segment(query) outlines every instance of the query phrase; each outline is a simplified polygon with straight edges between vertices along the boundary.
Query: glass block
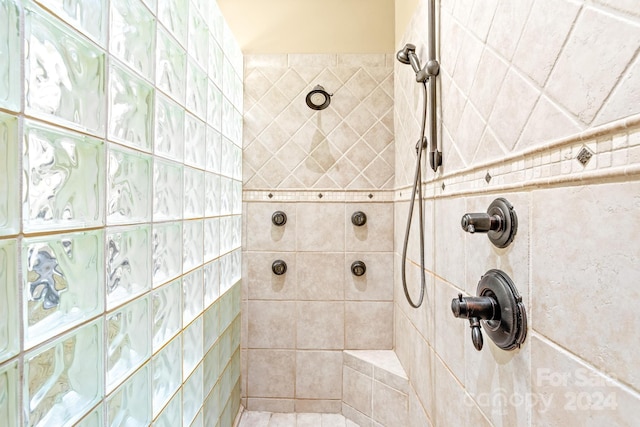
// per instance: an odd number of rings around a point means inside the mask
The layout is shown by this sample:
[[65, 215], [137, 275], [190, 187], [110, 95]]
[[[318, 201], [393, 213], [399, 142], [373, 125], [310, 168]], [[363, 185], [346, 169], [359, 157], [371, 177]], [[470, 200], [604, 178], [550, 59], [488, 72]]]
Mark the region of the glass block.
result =
[[243, 81], [241, 77], [235, 74], [233, 78], [233, 85], [231, 91], [231, 100], [233, 104], [237, 111], [243, 111]]
[[67, 125], [100, 136], [105, 136], [105, 53], [87, 40], [55, 19], [33, 4], [28, 4], [25, 8], [25, 36], [26, 40], [25, 89], [26, 112], [47, 120], [62, 121]]
[[183, 389], [183, 426], [190, 425], [196, 416], [203, 402], [203, 368], [201, 363], [198, 366], [184, 384]]
[[106, 319], [107, 325], [107, 366], [106, 379], [108, 393], [112, 390], [149, 358], [151, 353], [149, 299], [148, 296], [134, 301], [115, 312], [108, 315]]
[[0, 63], [0, 107], [8, 109], [16, 112], [20, 111], [21, 67], [21, 62], [19, 17], [20, 13], [19, 8], [20, 3], [12, 0], [0, 0], [0, 58], [4, 58]]
[[220, 255], [220, 223], [219, 218], [210, 218], [204, 220], [204, 261], [207, 262], [212, 260]]
[[234, 164], [233, 173], [232, 177], [236, 180], [241, 183], [243, 177], [242, 174], [242, 160], [243, 162], [242, 153], [242, 147], [235, 144], [234, 149], [235, 149], [234, 154]]
[[23, 279], [23, 317], [25, 332], [25, 346], [29, 348], [100, 313], [103, 309], [104, 255], [102, 230], [31, 238], [26, 238], [22, 241]]
[[192, 0], [191, 3], [190, 10], [193, 10], [194, 6], [202, 15], [202, 16], [207, 17], [209, 12], [209, 5], [210, 1], [208, 0]]
[[220, 217], [220, 253], [225, 254], [229, 252], [233, 249], [233, 230], [234, 222], [233, 217], [230, 216]]
[[231, 282], [233, 286], [241, 280], [242, 272], [242, 253], [241, 249], [237, 249], [232, 252], [231, 257]]
[[[213, 357], [215, 355], [209, 354], [214, 350], [209, 351], [218, 339], [220, 335], [220, 300], [218, 300], [206, 310], [204, 316], [204, 351], [208, 353], [205, 359], [205, 374], [206, 376], [209, 369], [207, 358]], [[216, 362], [213, 366], [215, 371], [217, 372], [217, 349], [216, 351], [215, 358]], [[217, 378], [217, 373], [213, 379], [214, 383]], [[210, 383], [206, 379], [205, 384]]]
[[221, 143], [221, 175], [228, 177], [232, 177], [234, 169], [234, 144], [227, 138], [223, 136]]
[[[208, 51], [209, 33], [206, 21], [202, 16], [199, 10], [191, 5], [189, 12], [189, 21], [188, 52], [200, 66], [206, 69], [208, 65]], [[206, 70], [205, 72], [205, 79], [206, 77]]]
[[224, 95], [222, 98], [222, 120], [221, 131], [222, 135], [232, 140], [233, 140], [233, 121], [234, 109], [232, 105]]
[[183, 144], [184, 132], [185, 110], [176, 103], [163, 95], [158, 94], [156, 98], [155, 110], [155, 123], [154, 154], [178, 161], [183, 161]]
[[235, 73], [233, 68], [226, 55], [223, 60], [223, 81], [222, 90], [224, 95], [227, 99], [232, 100], [233, 98], [233, 91], [235, 83]]
[[111, 10], [109, 42], [110, 52], [119, 59], [125, 62], [148, 79], [153, 80], [154, 55], [156, 23], [152, 15], [140, 0], [111, 0]]
[[105, 254], [107, 302], [107, 310], [111, 309], [129, 300], [151, 288], [151, 230], [149, 225], [140, 225], [135, 227], [119, 228], [109, 228], [107, 232]]
[[19, 161], [18, 118], [1, 112], [0, 113], [0, 170], [4, 171], [0, 175], [0, 236], [15, 234], [19, 233], [19, 187], [20, 189]]
[[220, 215], [228, 215], [232, 213], [233, 209], [233, 180], [225, 177], [220, 177]]
[[144, 2], [147, 6], [152, 12], [155, 16], [157, 9], [157, 0], [143, 0]]
[[203, 269], [199, 268], [184, 276], [183, 281], [183, 317], [182, 321], [185, 326], [192, 322], [195, 318], [201, 314], [203, 310]]
[[235, 145], [241, 148], [243, 143], [242, 138], [243, 118], [242, 113], [236, 109], [232, 107], [233, 112], [232, 113], [232, 121], [231, 136], [230, 138]]
[[[224, 375], [225, 368], [231, 356], [230, 336], [227, 329], [221, 335], [218, 342], [219, 358], [219, 371], [222, 375], [221, 376], [222, 378]], [[221, 392], [225, 392], [222, 389]]]
[[206, 162], [205, 154], [206, 150], [206, 127], [205, 123], [194, 116], [190, 114], [186, 114], [185, 119], [185, 133], [184, 138], [185, 142], [184, 146], [185, 150], [184, 157], [185, 163], [204, 169]]
[[89, 2], [85, 0], [36, 0], [41, 4], [75, 28], [81, 31], [90, 38], [97, 42], [102, 47], [106, 47], [106, 25], [107, 9], [105, 0], [96, 0]]
[[204, 425], [204, 417], [202, 409], [201, 409], [196, 416], [196, 417], [192, 422], [190, 426], [191, 427], [203, 427]]
[[25, 425], [34, 426], [56, 426], [71, 425], [86, 414], [103, 396], [103, 374], [102, 341], [103, 331], [102, 318], [91, 323], [84, 325], [72, 333], [68, 334], [45, 346], [25, 355], [24, 370], [24, 403]]
[[205, 175], [205, 216], [209, 217], [214, 216], [219, 216], [221, 213], [221, 199], [220, 186], [221, 178], [219, 175], [207, 172]]
[[170, 339], [181, 330], [182, 322], [182, 305], [181, 301], [182, 293], [182, 284], [181, 280], [177, 280], [154, 291], [152, 297], [153, 321], [152, 333], [153, 351], [155, 352], [159, 349]]
[[192, 220], [190, 221], [184, 221], [183, 226], [183, 271], [186, 272], [203, 264], [203, 220]]
[[153, 218], [154, 222], [161, 221], [181, 219], [183, 206], [183, 166], [177, 163], [156, 159], [154, 163], [154, 183], [153, 206]]
[[206, 309], [217, 300], [220, 295], [220, 287], [219, 283], [220, 269], [220, 265], [218, 259], [205, 265], [204, 270], [204, 308]]
[[[157, 34], [156, 65], [156, 86], [182, 104], [185, 102], [186, 86], [185, 76], [187, 55], [185, 50], [177, 43], [173, 37], [160, 26], [158, 26]], [[160, 0], [161, 2], [167, 2], [171, 0]]]
[[19, 333], [20, 329], [19, 325], [18, 308], [18, 293], [17, 262], [18, 264], [17, 244], [15, 239], [0, 240], [0, 313], [3, 313], [0, 317], [0, 363], [1, 363], [19, 353]]
[[209, 21], [208, 23], [209, 29], [211, 34], [219, 45], [222, 46], [223, 41], [224, 21], [224, 17], [217, 3], [218, 2], [210, 2], [210, 11], [208, 17]]
[[117, 224], [149, 222], [151, 218], [151, 157], [147, 155], [110, 144], [108, 155], [107, 209], [107, 225]]
[[183, 379], [186, 379], [193, 371], [203, 358], [203, 325], [202, 316], [196, 319], [189, 327], [184, 330], [183, 335]]
[[201, 119], [206, 120], [207, 116], [208, 77], [206, 73], [193, 59], [189, 58], [187, 66], [186, 107]]
[[0, 365], [0, 416], [3, 421], [8, 423], [8, 426], [19, 426], [19, 417], [20, 411], [19, 406], [20, 384], [17, 360], [4, 365]]
[[233, 321], [231, 325], [230, 333], [231, 347], [231, 351], [235, 353], [239, 349], [240, 345], [241, 335], [241, 322], [240, 317], [236, 317]]
[[153, 377], [152, 381], [153, 395], [153, 417], [157, 416], [158, 414], [179, 388], [182, 382], [182, 377], [181, 370], [175, 368], [181, 366], [182, 350], [182, 345], [181, 336], [179, 335], [174, 339], [153, 358]]
[[230, 289], [234, 282], [234, 278], [233, 259], [232, 254], [227, 254], [220, 257], [220, 293], [223, 294], [229, 289]]
[[183, 46], [187, 45], [189, 2], [188, 0], [158, 0], [158, 18], [171, 32], [174, 36]]
[[182, 254], [182, 222], [153, 224], [153, 265], [152, 270], [154, 287], [171, 280], [182, 274], [182, 267], [183, 263]]
[[222, 86], [223, 64], [224, 55], [222, 49], [219, 45], [215, 40], [215, 39], [212, 35], [209, 40], [209, 44], [208, 46], [209, 50], [208, 63], [208, 76], [218, 88]]
[[221, 156], [221, 145], [222, 137], [220, 133], [216, 130], [211, 127], [207, 127], [206, 140], [206, 170], [212, 172], [220, 174]]
[[204, 216], [205, 192], [205, 171], [200, 170], [185, 166], [184, 171], [184, 203], [183, 210], [185, 219], [192, 218], [201, 218]]
[[233, 195], [232, 200], [232, 213], [238, 215], [242, 213], [242, 182], [238, 180], [234, 180], [232, 184], [232, 191]]
[[107, 424], [110, 427], [146, 427], [150, 425], [151, 421], [151, 377], [149, 364], [147, 364], [138, 371], [126, 382], [108, 398], [106, 402]]
[[97, 407], [78, 423], [74, 427], [104, 427], [104, 415], [103, 417], [104, 408], [102, 404]]
[[241, 245], [242, 221], [241, 215], [233, 215], [231, 218], [232, 240], [232, 249], [238, 249]]
[[109, 139], [133, 147], [150, 152], [152, 148], [152, 139], [154, 111], [154, 88], [142, 79], [113, 62], [110, 68], [109, 105]]
[[[204, 417], [204, 422], [206, 426], [215, 425], [223, 425], [220, 422], [221, 409], [220, 384], [215, 382], [215, 385], [210, 393], [205, 400], [203, 409]], [[205, 367], [205, 376], [207, 372]]]
[[182, 393], [180, 389], [174, 396], [169, 403], [158, 417], [153, 424], [153, 427], [173, 427], [180, 426], [182, 421]]
[[103, 141], [81, 134], [39, 124], [33, 121], [25, 120], [24, 129], [24, 147], [23, 161], [25, 193], [23, 207], [24, 230], [28, 232], [34, 231], [92, 227], [104, 225], [104, 203], [105, 185], [104, 178], [105, 158]]
[[209, 80], [208, 91], [207, 112], [207, 123], [215, 129], [221, 131], [222, 127], [222, 123], [223, 117], [222, 118], [223, 98], [222, 93], [219, 88], [213, 81]]

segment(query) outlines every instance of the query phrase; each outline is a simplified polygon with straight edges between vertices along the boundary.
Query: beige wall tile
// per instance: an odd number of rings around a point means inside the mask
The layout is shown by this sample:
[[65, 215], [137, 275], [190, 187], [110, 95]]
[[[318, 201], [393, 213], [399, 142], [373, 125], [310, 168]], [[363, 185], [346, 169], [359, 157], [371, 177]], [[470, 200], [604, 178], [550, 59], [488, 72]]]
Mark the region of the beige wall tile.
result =
[[345, 348], [352, 349], [391, 349], [393, 344], [393, 302], [345, 302]]
[[345, 230], [346, 218], [344, 205], [335, 203], [320, 203], [316, 204], [308, 203], [298, 203], [296, 212], [297, 222], [297, 250], [302, 251], [340, 251], [344, 250], [345, 244]]
[[372, 419], [384, 426], [406, 426], [408, 422], [408, 398], [407, 394], [398, 391], [380, 382], [374, 380], [372, 394]]
[[[290, 299], [295, 299], [296, 293], [296, 257], [294, 253], [290, 252], [244, 252], [243, 257], [247, 264], [247, 297], [250, 299], [277, 299], [281, 300]], [[272, 263], [277, 260], [283, 260], [287, 265], [287, 272], [282, 275], [277, 275], [272, 272]]]
[[550, 77], [546, 88], [549, 94], [559, 101], [582, 121], [587, 124], [591, 122], [632, 58], [637, 49], [637, 43], [633, 41], [640, 37], [640, 25], [587, 7], [576, 21], [572, 33], [567, 42]]
[[[640, 350], [640, 341], [636, 339], [636, 332], [640, 327], [640, 319], [637, 314], [638, 289], [636, 285], [638, 268], [637, 261], [640, 257], [640, 240], [635, 238], [613, 238], [609, 227], [585, 227], [585, 219], [597, 219], [598, 224], [613, 224], [627, 236], [640, 236], [640, 216], [636, 198], [628, 196], [640, 194], [640, 182], [630, 182], [534, 191], [532, 201], [531, 251], [532, 265], [532, 328], [606, 372], [640, 389], [640, 372], [636, 369], [635, 356]], [[584, 331], [577, 332], [574, 328], [561, 325], [588, 325]], [[554, 212], [553, 222], [548, 219], [549, 212]]]
[[357, 426], [362, 427], [371, 427], [373, 426], [371, 418], [363, 414], [357, 410], [347, 404], [343, 402], [342, 405], [342, 413], [347, 420], [346, 425], [348, 427], [353, 427]]
[[338, 349], [342, 350], [344, 347], [344, 302], [339, 302], [297, 301], [297, 349]]
[[296, 399], [342, 399], [342, 370], [343, 360], [342, 351], [296, 351], [296, 365], [297, 369], [296, 382]]
[[297, 297], [300, 300], [344, 300], [344, 253], [305, 253], [299, 252], [296, 257]]
[[[376, 301], [393, 301], [393, 253], [346, 253], [345, 258], [345, 300]], [[351, 264], [356, 261], [361, 261], [365, 263], [366, 267], [366, 271], [364, 275], [360, 276], [355, 276], [351, 271]]]
[[291, 301], [266, 301], [250, 300], [248, 306], [249, 306], [248, 319], [248, 347], [252, 349], [259, 348], [275, 348], [284, 349], [295, 348], [296, 338], [296, 313], [295, 302]]
[[[289, 203], [248, 203], [245, 212], [244, 219], [246, 223], [246, 238], [247, 242], [246, 249], [250, 251], [278, 251], [280, 252], [296, 250], [296, 209], [295, 204]], [[275, 211], [283, 211], [287, 216], [287, 222], [282, 226], [273, 225], [271, 217]]]
[[[278, 398], [293, 398], [295, 386], [295, 351], [283, 350], [261, 350], [248, 350], [248, 392], [249, 402], [251, 406], [251, 398], [259, 397]], [[251, 407], [248, 409], [263, 410], [267, 409], [257, 407]], [[291, 401], [291, 410], [293, 410], [293, 401]]]
[[281, 413], [289, 413], [294, 411], [295, 404], [293, 399], [281, 399], [259, 398], [247, 398], [247, 410], [254, 411], [276, 412]]
[[640, 405], [640, 399], [637, 394], [594, 369], [566, 351], [547, 341], [534, 336], [531, 340], [531, 406], [533, 407], [531, 425], [587, 425], [591, 426], [604, 425], [618, 426], [633, 425], [637, 422]]
[[350, 406], [368, 417], [371, 417], [372, 411], [372, 399], [373, 381], [372, 377], [365, 375], [346, 366], [343, 369], [343, 397], [342, 399], [345, 404]]
[[295, 406], [295, 411], [298, 413], [321, 413], [323, 417], [323, 421], [322, 422], [331, 426], [332, 417], [327, 417], [326, 422], [324, 419], [325, 415], [334, 414], [341, 414], [342, 400], [340, 399], [329, 400], [319, 399], [296, 399]]
[[[542, 87], [552, 69], [575, 19], [581, 7], [579, 4], [563, 0], [536, 0], [533, 5], [529, 18], [526, 24], [513, 60], [514, 64], [522, 70]], [[553, 13], [548, 12], [553, 9]]]
[[[346, 223], [346, 251], [376, 251], [387, 252], [393, 250], [393, 204], [389, 203], [347, 203], [345, 207]], [[351, 216], [358, 211], [363, 211], [367, 217], [366, 223], [362, 226], [356, 226], [351, 223]]]

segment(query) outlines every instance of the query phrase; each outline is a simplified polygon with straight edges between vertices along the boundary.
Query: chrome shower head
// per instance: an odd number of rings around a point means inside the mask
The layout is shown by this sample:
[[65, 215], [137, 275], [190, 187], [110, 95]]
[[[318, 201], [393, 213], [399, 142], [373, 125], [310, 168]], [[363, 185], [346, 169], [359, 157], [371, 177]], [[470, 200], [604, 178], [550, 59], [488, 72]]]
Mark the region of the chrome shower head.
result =
[[416, 46], [408, 43], [402, 49], [397, 52], [396, 57], [398, 61], [404, 64], [410, 64], [416, 74], [421, 70], [420, 62], [415, 53]]

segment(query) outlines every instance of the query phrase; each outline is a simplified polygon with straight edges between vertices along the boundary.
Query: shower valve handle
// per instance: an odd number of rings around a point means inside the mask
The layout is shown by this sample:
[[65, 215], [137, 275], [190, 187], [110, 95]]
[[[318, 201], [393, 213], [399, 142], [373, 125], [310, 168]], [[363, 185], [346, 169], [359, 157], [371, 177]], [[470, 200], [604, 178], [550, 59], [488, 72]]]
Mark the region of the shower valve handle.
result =
[[502, 226], [502, 218], [498, 215], [490, 215], [486, 213], [468, 213], [463, 215], [461, 221], [461, 225], [464, 230], [470, 233], [480, 232], [481, 233], [486, 233], [490, 231], [500, 231]]
[[455, 317], [460, 318], [465, 318], [469, 319], [471, 330], [471, 335], [474, 346], [479, 352], [483, 346], [483, 339], [481, 330], [480, 319], [485, 320], [496, 320], [500, 318], [500, 310], [497, 301], [493, 298], [488, 296], [474, 297], [463, 297], [460, 292], [457, 299], [452, 300], [451, 308]]
[[489, 239], [497, 248], [506, 248], [513, 240], [517, 231], [517, 217], [513, 207], [505, 198], [497, 198], [490, 204], [486, 213], [467, 213], [462, 216], [461, 223], [463, 230], [470, 233], [487, 233]]

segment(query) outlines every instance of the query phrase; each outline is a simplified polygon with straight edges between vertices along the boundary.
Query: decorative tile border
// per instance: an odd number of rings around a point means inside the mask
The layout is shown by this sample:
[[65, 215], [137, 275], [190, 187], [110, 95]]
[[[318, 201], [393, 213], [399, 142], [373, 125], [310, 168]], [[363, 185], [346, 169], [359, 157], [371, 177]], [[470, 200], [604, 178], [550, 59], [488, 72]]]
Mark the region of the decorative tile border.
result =
[[264, 201], [293, 202], [307, 202], [311, 201], [318, 202], [394, 202], [394, 191], [346, 191], [324, 190], [305, 190], [301, 191], [271, 190], [247, 190], [243, 192], [243, 201], [248, 202]]
[[[640, 115], [636, 115], [539, 146], [511, 154], [497, 161], [486, 162], [427, 182], [423, 191], [427, 198], [450, 197], [487, 192], [520, 190], [528, 188], [555, 185], [567, 185], [592, 181], [640, 175]], [[410, 187], [405, 186], [395, 190], [395, 200], [407, 200], [410, 196]], [[585, 149], [592, 155], [583, 165]]]

